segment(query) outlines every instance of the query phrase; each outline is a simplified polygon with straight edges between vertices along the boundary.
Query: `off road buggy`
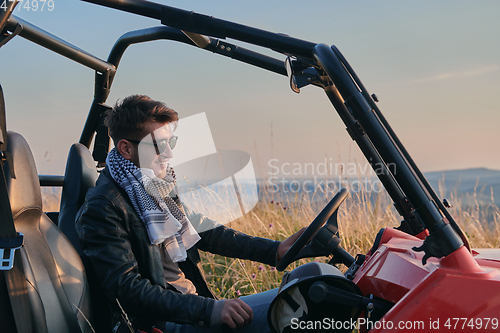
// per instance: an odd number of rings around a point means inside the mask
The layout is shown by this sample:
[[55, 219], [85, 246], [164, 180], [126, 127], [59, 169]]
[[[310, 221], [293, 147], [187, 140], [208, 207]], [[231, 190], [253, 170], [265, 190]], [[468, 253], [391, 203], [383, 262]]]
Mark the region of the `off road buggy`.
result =
[[[6, 131], [4, 97], [0, 99], [1, 122], [0, 145], [3, 172], [0, 178], [0, 246], [1, 252], [0, 311], [2, 332], [91, 332], [101, 304], [92, 300], [84, 267], [78, 253], [79, 245], [74, 226], [74, 219], [88, 188], [94, 186], [97, 175], [96, 166], [102, 167], [109, 149], [109, 137], [103, 122], [103, 112], [109, 108], [106, 103], [121, 57], [129, 45], [163, 39], [180, 42], [288, 77], [291, 89], [296, 92], [306, 85], [313, 85], [323, 90], [345, 125], [348, 133], [357, 144], [369, 163], [379, 168], [377, 174], [402, 218], [399, 228], [386, 228], [379, 231], [369, 252], [354, 257], [341, 248], [337, 224], [337, 209], [348, 193], [342, 189], [322, 211], [279, 263], [277, 269], [282, 271], [293, 261], [304, 257], [333, 256], [329, 264], [306, 264], [286, 275], [279, 294], [269, 311], [269, 321], [274, 330], [329, 330], [351, 331], [356, 327], [362, 331], [381, 332], [413, 330], [418, 331], [493, 331], [498, 330], [500, 253], [496, 250], [472, 250], [467, 239], [417, 167], [376, 104], [376, 97], [370, 95], [340, 51], [334, 46], [314, 43], [147, 1], [133, 0], [85, 0], [90, 2], [147, 17], [161, 22], [162, 26], [125, 33], [114, 45], [106, 62], [10, 14], [16, 3], [9, 1], [7, 10], [0, 11], [0, 46], [12, 39], [22, 37], [95, 70], [95, 96], [78, 144], [71, 146], [65, 176], [38, 176], [28, 144], [20, 134]], [[40, 186], [63, 186], [60, 213], [42, 212]], [[228, 42], [227, 38], [260, 46], [282, 54], [279, 59], [257, 53]], [[345, 264], [348, 269], [344, 275], [333, 265]]]

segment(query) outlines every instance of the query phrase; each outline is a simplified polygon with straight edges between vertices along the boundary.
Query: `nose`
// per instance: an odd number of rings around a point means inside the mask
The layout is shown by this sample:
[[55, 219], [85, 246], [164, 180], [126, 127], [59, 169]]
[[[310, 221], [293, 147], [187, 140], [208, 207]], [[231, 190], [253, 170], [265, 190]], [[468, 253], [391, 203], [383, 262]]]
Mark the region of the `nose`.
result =
[[166, 159], [171, 159], [173, 156], [173, 152], [171, 148], [170, 149], [170, 145], [167, 144], [167, 146], [163, 153], [159, 156], [161, 156]]

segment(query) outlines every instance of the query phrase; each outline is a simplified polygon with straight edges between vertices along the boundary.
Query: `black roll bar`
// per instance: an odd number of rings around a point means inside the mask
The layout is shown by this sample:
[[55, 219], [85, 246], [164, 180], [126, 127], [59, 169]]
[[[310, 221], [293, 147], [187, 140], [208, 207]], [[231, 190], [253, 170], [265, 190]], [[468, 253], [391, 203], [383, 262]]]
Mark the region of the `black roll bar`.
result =
[[85, 66], [95, 70], [100, 73], [115, 72], [115, 67], [112, 65], [67, 42], [32, 24], [19, 18], [12, 14], [7, 23], [6, 28], [11, 32], [15, 30], [16, 26], [20, 25], [22, 26], [22, 30], [19, 35], [41, 46], [66, 57]]
[[359, 88], [360, 88], [361, 92], [370, 105], [388, 134], [396, 145], [401, 153], [408, 163], [414, 174], [424, 187], [427, 192], [432, 198], [441, 212], [449, 222], [460, 237], [464, 244], [470, 252], [470, 246], [469, 241], [446, 208], [438, 197], [436, 193], [415, 163], [406, 149], [378, 107], [370, 96], [368, 92], [348, 62], [336, 46], [330, 46]]
[[[165, 26], [156, 27], [138, 30], [129, 32], [121, 36], [115, 43], [108, 57], [107, 62], [114, 65], [117, 69], [122, 56], [128, 47], [133, 44], [164, 39], [167, 40], [176, 41], [195, 46], [223, 55], [230, 57], [233, 59], [266, 69], [282, 75], [287, 75], [284, 65], [284, 62], [238, 46], [221, 41], [215, 38], [198, 35], [202, 38], [206, 38], [208, 43], [205, 47], [201, 47], [185, 34], [181, 30]], [[114, 77], [110, 78], [112, 83]]]
[[341, 63], [338, 58], [328, 46], [324, 44], [318, 44], [313, 52], [316, 59], [331, 79], [339, 91], [347, 108], [352, 115], [359, 123], [362, 129], [368, 136], [386, 164], [394, 163], [398, 168], [392, 172], [393, 176], [415, 207], [417, 211], [423, 207], [427, 207], [425, 214], [432, 219], [423, 219], [428, 229], [433, 229], [440, 226], [440, 222], [442, 218], [438, 210], [433, 208], [432, 204], [428, 205], [429, 199], [414, 175], [386, 132], [382, 127], [379, 120], [372, 111], [372, 109], [360, 92]]
[[0, 31], [1, 33], [4, 29], [10, 16], [11, 16], [14, 9], [17, 4], [17, 1], [8, 1], [5, 8], [2, 8], [2, 10], [0, 10]]
[[[94, 99], [91, 105], [79, 142], [89, 148], [95, 133], [98, 130], [100, 119], [107, 108], [104, 104], [109, 96], [110, 89], [118, 66], [122, 56], [127, 48], [132, 44], [145, 42], [162, 39], [170, 39], [194, 45], [182, 32], [170, 28], [165, 29], [151, 28], [129, 32], [121, 36], [114, 45], [108, 57], [107, 63], [111, 64], [115, 70], [110, 74], [108, 78], [104, 78], [96, 72], [95, 85], [95, 92]], [[109, 147], [109, 138], [107, 142], [101, 142], [99, 148], [104, 152], [98, 153], [99, 157], [104, 157]], [[94, 148], [94, 158], [97, 158]]]
[[168, 6], [141, 0], [123, 0], [119, 1], [109, 0], [81, 0], [83, 1], [100, 5], [160, 20], [162, 24], [181, 30], [210, 36], [224, 39], [231, 38], [267, 48], [286, 54], [292, 54], [302, 57], [311, 58], [311, 51], [317, 43], [314, 43], [290, 37], [282, 34], [274, 33], [200, 14]]
[[414, 250], [425, 251], [424, 264], [428, 257], [441, 257], [449, 254], [464, 245], [461, 239], [450, 224], [445, 223], [439, 209], [414, 171], [370, 104], [355, 83], [338, 57], [331, 48], [324, 44], [318, 44], [313, 51], [314, 58], [328, 75], [340, 93], [349, 112], [357, 121], [375, 147], [378, 153], [386, 164], [392, 163], [398, 167], [392, 174], [410, 202], [418, 216], [430, 233], [421, 247]]
[[[129, 45], [161, 39], [178, 41], [194, 46], [198, 46], [180, 30], [164, 26], [134, 31], [127, 33], [120, 37], [113, 47], [108, 57], [108, 61], [104, 61], [30, 23], [12, 15], [5, 24], [8, 31], [13, 32], [16, 28], [21, 27], [19, 35], [39, 45], [96, 71], [95, 88], [94, 98], [85, 124], [82, 131], [79, 142], [90, 148], [95, 133], [99, 127], [100, 119], [107, 108], [104, 104], [107, 99], [118, 65], [123, 54]], [[287, 75], [283, 61], [267, 56], [258, 53], [214, 38], [209, 38], [210, 42], [204, 49], [256, 66], [269, 70], [282, 75]], [[140, 8], [134, 7], [138, 14], [152, 17], [150, 12], [159, 13], [161, 5], [146, 2], [146, 8], [141, 4]], [[109, 143], [101, 143], [101, 149], [105, 151], [109, 147]], [[136, 5], [138, 1], [131, 1]], [[123, 1], [126, 6], [127, 1]], [[100, 156], [106, 155], [101, 153]]]
[[[128, 46], [134, 44], [158, 40], [169, 40], [181, 42], [189, 45], [199, 47], [193, 40], [180, 30], [171, 27], [161, 26], [128, 32], [121, 36], [115, 43], [106, 61], [116, 69], [110, 74], [108, 79], [103, 79], [102, 75], [96, 74], [95, 95], [85, 124], [80, 139], [80, 143], [90, 147], [95, 132], [98, 130], [101, 117], [103, 113], [107, 108], [104, 104], [106, 101], [117, 69], [121, 59]], [[208, 44], [203, 49], [246, 63], [283, 75], [287, 75], [283, 61], [219, 40], [214, 37], [198, 36], [203, 39], [207, 39]], [[94, 158], [99, 160], [98, 162], [103, 163], [109, 147], [109, 142], [102, 136], [103, 140], [98, 145], [94, 145]], [[102, 150], [96, 153], [96, 148]]]
[[416, 236], [425, 229], [424, 225], [417, 215], [415, 215], [413, 209], [396, 181], [390, 169], [380, 156], [370, 140], [359, 124], [354, 118], [345, 106], [343, 99], [335, 85], [328, 85], [323, 89], [346, 126], [348, 132], [353, 140], [355, 140], [363, 154], [369, 163], [384, 186], [384, 187], [394, 202], [394, 205], [399, 214], [403, 217], [410, 230], [404, 230]]
[[[108, 62], [104, 61], [65, 41], [13, 15], [8, 20], [6, 24], [6, 29], [12, 32], [17, 31], [21, 28], [19, 35], [39, 45], [96, 71], [96, 82], [94, 100], [90, 110], [105, 107], [96, 102], [109, 94], [109, 89], [105, 88], [110, 86], [110, 78], [114, 77], [116, 71], [116, 67]], [[90, 140], [86, 143], [89, 148], [93, 134], [98, 123], [94, 118], [96, 113], [98, 119], [101, 112], [90, 112], [84, 127], [83, 132], [88, 134]], [[42, 177], [41, 184], [59, 184], [61, 180], [56, 178], [49, 180], [50, 177]], [[92, 129], [86, 124], [92, 124]]]

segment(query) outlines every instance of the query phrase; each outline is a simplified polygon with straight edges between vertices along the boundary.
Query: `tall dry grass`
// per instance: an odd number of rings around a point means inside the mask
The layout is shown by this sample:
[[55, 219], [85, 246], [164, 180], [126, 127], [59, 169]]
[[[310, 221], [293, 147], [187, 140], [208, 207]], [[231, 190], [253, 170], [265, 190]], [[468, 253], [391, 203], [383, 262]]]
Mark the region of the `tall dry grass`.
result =
[[[273, 239], [282, 240], [310, 223], [329, 200], [333, 197], [334, 193], [319, 190], [311, 197], [298, 194], [291, 200], [285, 201], [274, 193], [265, 190], [261, 195], [261, 199], [253, 210], [230, 224], [231, 227], [251, 235]], [[370, 249], [377, 233], [381, 228], [398, 226], [401, 218], [393, 207], [390, 197], [384, 192], [373, 194], [362, 190], [356, 193], [351, 193], [340, 207], [338, 217], [341, 246], [353, 256], [359, 253], [364, 254]], [[204, 270], [209, 284], [220, 298], [229, 298], [263, 291], [280, 286], [283, 274], [268, 266], [253, 262], [230, 258], [204, 253], [202, 257]], [[472, 247], [477, 248], [485, 247], [490, 248], [498, 247], [500, 242], [500, 208], [492, 202], [488, 203], [480, 202], [475, 193], [463, 199], [452, 191], [450, 199], [455, 204], [450, 210], [451, 214], [469, 238]], [[306, 262], [314, 260], [328, 262], [329, 258], [302, 259], [289, 266], [288, 271]], [[474, 204], [464, 204], [464, 199]]]
[[[278, 240], [283, 240], [311, 222], [333, 196], [334, 192], [318, 189], [310, 196], [298, 193], [286, 199], [262, 186], [258, 204], [249, 212], [240, 218], [227, 225], [232, 228], [254, 236]], [[359, 253], [366, 253], [372, 245], [376, 234], [381, 228], [398, 226], [401, 219], [393, 207], [390, 197], [384, 192], [374, 194], [362, 190], [355, 193], [351, 193], [340, 207], [338, 217], [341, 246], [354, 256]], [[283, 274], [272, 267], [249, 261], [224, 257], [202, 252], [202, 265], [209, 285], [219, 298], [231, 298], [256, 293], [278, 287], [281, 282]], [[454, 205], [450, 210], [451, 214], [469, 238], [472, 248], [494, 248], [500, 246], [500, 209], [493, 201], [485, 203], [479, 200], [476, 192], [460, 198], [455, 192], [448, 193], [440, 186], [441, 198], [446, 194]], [[61, 191], [46, 189], [43, 192], [44, 211], [58, 211]], [[302, 259], [290, 265], [288, 271], [306, 262], [315, 260], [325, 262], [330, 259], [322, 258]]]
[[500, 247], [500, 208], [494, 200], [494, 193], [490, 187], [489, 200], [484, 200], [485, 197], [484, 192], [486, 188], [478, 189], [476, 187], [472, 193], [468, 193], [464, 196], [459, 196], [455, 190], [449, 191], [444, 187], [443, 182], [439, 183], [439, 191], [440, 197], [444, 197], [448, 195], [453, 206], [449, 210], [455, 220], [468, 237], [471, 247], [476, 248], [496, 248]]

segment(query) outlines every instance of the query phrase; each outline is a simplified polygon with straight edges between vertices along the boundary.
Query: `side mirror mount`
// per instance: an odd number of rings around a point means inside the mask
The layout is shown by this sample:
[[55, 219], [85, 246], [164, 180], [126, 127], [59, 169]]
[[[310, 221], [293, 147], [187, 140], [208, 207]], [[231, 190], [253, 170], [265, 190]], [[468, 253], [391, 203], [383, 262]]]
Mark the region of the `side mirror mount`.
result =
[[290, 88], [296, 93], [300, 93], [300, 90], [297, 85], [293, 69], [292, 62], [291, 58], [288, 56], [285, 61], [285, 66], [288, 78], [289, 78], [290, 82]]

